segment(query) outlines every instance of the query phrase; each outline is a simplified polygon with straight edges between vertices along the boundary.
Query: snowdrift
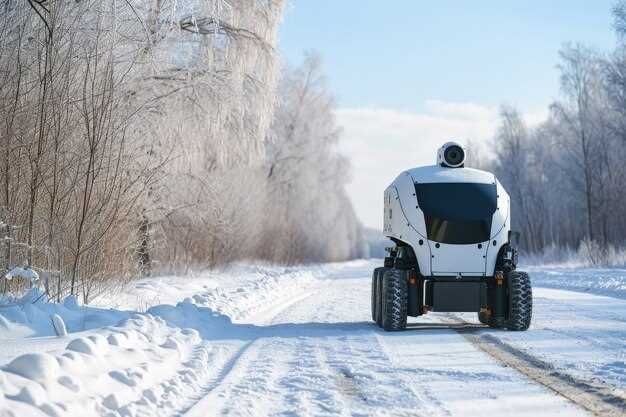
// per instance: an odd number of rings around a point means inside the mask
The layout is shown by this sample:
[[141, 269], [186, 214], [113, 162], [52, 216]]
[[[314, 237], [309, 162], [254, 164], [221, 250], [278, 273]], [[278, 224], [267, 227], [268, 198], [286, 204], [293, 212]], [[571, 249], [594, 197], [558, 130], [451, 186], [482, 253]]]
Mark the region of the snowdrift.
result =
[[[206, 273], [191, 277], [165, 277], [141, 280], [114, 298], [118, 309], [80, 306], [75, 297], [69, 297], [59, 304], [51, 302], [36, 288], [20, 298], [0, 297], [0, 379], [0, 416], [94, 416], [98, 415], [135, 416], [139, 410], [145, 415], [167, 415], [184, 408], [196, 397], [211, 373], [211, 364], [225, 354], [223, 347], [214, 349], [210, 340], [230, 338], [235, 340], [248, 339], [255, 331], [255, 326], [232, 323], [231, 318], [245, 317], [268, 308], [277, 297], [293, 295], [305, 291], [311, 283], [323, 276], [328, 277], [341, 268], [340, 264], [291, 268], [239, 264], [219, 273]], [[102, 306], [113, 301], [102, 298], [98, 304]]]

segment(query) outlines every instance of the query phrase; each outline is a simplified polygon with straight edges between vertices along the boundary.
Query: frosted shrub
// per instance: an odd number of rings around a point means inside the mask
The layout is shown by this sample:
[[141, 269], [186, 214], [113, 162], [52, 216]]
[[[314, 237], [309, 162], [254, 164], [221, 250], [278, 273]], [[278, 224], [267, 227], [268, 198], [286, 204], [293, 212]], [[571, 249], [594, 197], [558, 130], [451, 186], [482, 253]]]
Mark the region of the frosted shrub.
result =
[[607, 266], [626, 267], [626, 248], [617, 248], [613, 246], [609, 246], [608, 251], [607, 249], [606, 264]]
[[534, 253], [522, 253], [521, 258], [522, 263], [529, 265], [546, 265], [566, 267], [626, 267], [626, 247], [618, 247], [610, 245], [605, 249], [597, 242], [585, 240], [579, 244], [577, 249], [566, 247], [560, 247], [554, 244], [547, 246], [543, 251]]
[[588, 264], [593, 265], [600, 265], [606, 263], [607, 254], [607, 250], [600, 245], [597, 241], [592, 241], [588, 239], [584, 239], [580, 244], [578, 250], [578, 254], [580, 259], [585, 260]]
[[587, 261], [588, 265], [593, 266], [620, 267], [626, 266], [626, 247], [618, 247], [611, 245], [604, 247], [598, 242], [596, 241], [583, 240], [579, 247], [578, 254], [580, 259]]

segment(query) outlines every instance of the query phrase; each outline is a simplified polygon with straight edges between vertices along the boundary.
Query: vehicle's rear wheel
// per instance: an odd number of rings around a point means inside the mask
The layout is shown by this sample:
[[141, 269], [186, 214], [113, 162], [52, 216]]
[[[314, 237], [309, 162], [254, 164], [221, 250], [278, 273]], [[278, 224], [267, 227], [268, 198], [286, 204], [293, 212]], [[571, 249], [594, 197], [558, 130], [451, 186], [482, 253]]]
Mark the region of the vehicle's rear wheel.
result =
[[379, 269], [378, 273], [376, 276], [376, 296], [377, 300], [376, 309], [376, 318], [375, 320], [378, 326], [382, 327], [382, 322], [383, 288], [383, 279], [384, 273], [391, 268], [384, 267]]
[[511, 271], [506, 274], [506, 280], [508, 287], [508, 299], [509, 303], [508, 316], [503, 326], [512, 331], [523, 331], [528, 329], [530, 325], [532, 317], [532, 289], [529, 276], [526, 272], [516, 271]]
[[379, 303], [377, 293], [377, 283], [379, 272], [382, 268], [378, 267], [380, 268], [375, 268], [372, 274], [371, 293], [371, 308], [372, 319], [375, 323], [377, 319], [377, 307]]
[[385, 331], [396, 331], [405, 329], [407, 322], [407, 311], [408, 291], [407, 276], [406, 271], [394, 268], [392, 268], [384, 272], [382, 282], [382, 326]]

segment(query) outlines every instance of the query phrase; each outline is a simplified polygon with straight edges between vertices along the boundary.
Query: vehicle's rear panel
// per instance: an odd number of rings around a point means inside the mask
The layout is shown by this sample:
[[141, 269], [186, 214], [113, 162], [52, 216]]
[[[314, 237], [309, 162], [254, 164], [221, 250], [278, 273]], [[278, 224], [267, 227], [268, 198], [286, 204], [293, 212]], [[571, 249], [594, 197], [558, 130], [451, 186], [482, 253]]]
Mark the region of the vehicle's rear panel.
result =
[[508, 241], [509, 196], [491, 173], [468, 168], [444, 168], [436, 166], [429, 166], [403, 172], [385, 192], [384, 234], [411, 245], [418, 259], [421, 274], [431, 276], [493, 276], [498, 250]]

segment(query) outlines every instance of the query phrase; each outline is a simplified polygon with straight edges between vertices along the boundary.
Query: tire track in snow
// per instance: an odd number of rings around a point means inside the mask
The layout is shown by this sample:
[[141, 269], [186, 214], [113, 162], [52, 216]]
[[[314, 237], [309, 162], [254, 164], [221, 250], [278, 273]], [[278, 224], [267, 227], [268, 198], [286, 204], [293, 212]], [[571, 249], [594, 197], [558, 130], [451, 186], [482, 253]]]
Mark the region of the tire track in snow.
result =
[[[388, 399], [385, 394], [402, 392], [411, 396], [411, 390], [402, 383], [400, 388], [392, 372], [388, 372], [389, 360], [380, 350], [372, 347], [378, 346], [376, 338], [370, 334], [347, 337], [339, 333], [329, 338], [319, 336], [316, 332], [323, 328], [313, 329], [311, 335], [281, 335], [277, 337], [260, 332], [246, 350], [236, 357], [222, 379], [205, 394], [185, 415], [190, 416], [206, 415], [208, 410], [215, 415], [330, 415], [334, 416], [369, 415], [368, 407], [385, 405], [382, 409], [391, 410], [396, 404]], [[278, 326], [286, 319], [286, 326], [292, 325], [293, 311], [303, 306], [305, 300], [323, 290], [323, 286], [291, 298], [285, 302], [278, 300], [274, 306], [262, 313], [253, 315], [257, 323]], [[376, 382], [381, 383], [380, 372], [385, 373], [383, 378], [385, 387], [382, 391]], [[375, 360], [376, 371], [364, 371], [374, 364]], [[357, 367], [352, 366], [356, 358], [360, 358]], [[404, 410], [410, 415], [415, 415], [414, 410]], [[395, 410], [393, 415], [406, 415]], [[354, 412], [354, 408], [360, 409], [362, 413]]]
[[[321, 283], [314, 296], [304, 302], [284, 311], [278, 318], [283, 323], [316, 323], [309, 332], [302, 333], [292, 350], [296, 356], [283, 380], [291, 382], [282, 386], [287, 404], [299, 404], [299, 407], [291, 407], [284, 414], [299, 415], [366, 416], [372, 415], [387, 416], [448, 415], [441, 404], [434, 405], [425, 397], [416, 393], [405, 370], [397, 367], [381, 346], [377, 331], [372, 331], [373, 327], [355, 321], [353, 328], [344, 324], [337, 326], [337, 321], [345, 317], [344, 309], [360, 311], [362, 297], [345, 297], [345, 293], [354, 294], [354, 280], [338, 280], [329, 286], [327, 281]], [[426, 410], [437, 410], [435, 414], [422, 414]], [[302, 409], [311, 411], [303, 414]]]
[[[345, 328], [333, 322], [353, 308], [360, 308], [361, 297], [345, 297], [346, 292], [337, 288], [354, 291], [350, 282], [336, 281], [332, 291], [322, 285], [308, 289], [290, 297], [278, 297], [267, 310], [250, 316], [257, 325], [273, 324], [266, 329], [249, 335], [254, 338], [242, 353], [231, 358], [229, 366], [215, 365], [224, 376], [184, 415], [193, 416], [222, 415], [373, 415], [413, 416], [418, 415], [449, 415], [459, 408], [441, 398], [436, 389], [430, 390], [428, 376], [439, 375], [440, 370], [403, 364], [394, 350], [395, 341], [401, 341], [381, 332], [361, 329], [359, 325], [347, 334], [340, 334]], [[475, 345], [459, 341], [481, 358], [484, 350]], [[566, 401], [555, 396], [556, 404], [566, 405]], [[428, 354], [436, 359], [446, 352]], [[493, 376], [495, 382], [505, 377], [498, 374]], [[525, 385], [532, 387], [535, 379], [531, 378]], [[514, 371], [506, 371], [513, 378], [517, 378]], [[516, 379], [504, 381], [514, 386]], [[553, 395], [541, 393], [550, 401]], [[308, 331], [301, 332], [299, 325]], [[449, 371], [443, 370], [442, 378]], [[479, 389], [480, 394], [489, 391]], [[502, 366], [494, 363], [487, 366]], [[544, 391], [537, 386], [536, 391]]]
[[[330, 342], [324, 345], [321, 351], [328, 369], [332, 370], [340, 393], [352, 402], [345, 408], [351, 416], [367, 416], [372, 414], [372, 409], [376, 409], [376, 415], [410, 416], [427, 415], [441, 415], [446, 413], [436, 405], [432, 407], [424, 401], [423, 395], [419, 395], [413, 388], [402, 370], [394, 366], [381, 341], [375, 333], [359, 335], [348, 335], [340, 336], [334, 342]], [[438, 413], [426, 413], [426, 410], [432, 411], [437, 407]], [[402, 398], [402, 405], [397, 402], [397, 398]]]
[[345, 404], [345, 398], [340, 395], [334, 380], [328, 377], [329, 373], [327, 364], [324, 360], [319, 345], [309, 338], [300, 335], [293, 342], [291, 348], [293, 355], [279, 380], [279, 384], [283, 397], [283, 403], [289, 408], [282, 411], [294, 415], [318, 415], [347, 416]]
[[[403, 372], [397, 372], [397, 376], [402, 383], [406, 385], [413, 395], [418, 401], [420, 405], [420, 409], [424, 415], [431, 416], [450, 416], [451, 412], [442, 401], [439, 400], [428, 385], [417, 386], [412, 379], [413, 375], [408, 375]], [[392, 363], [391, 354], [387, 352], [387, 348], [384, 339], [383, 335], [376, 335], [376, 339], [381, 353], [386, 359], [388, 363]], [[453, 353], [449, 355], [457, 355], [457, 353]]]
[[476, 334], [476, 330], [481, 328], [474, 325], [455, 315], [448, 315], [456, 321], [460, 321], [465, 325], [469, 325], [473, 327], [451, 327], [458, 333], [475, 346], [496, 360], [515, 369], [537, 383], [547, 388], [577, 405], [598, 416], [607, 417], [623, 417], [626, 413], [626, 398], [622, 396], [612, 387], [594, 382], [584, 381], [558, 369], [552, 365], [489, 334], [482, 335]]
[[[215, 374], [204, 382], [198, 394], [194, 399], [193, 403], [183, 409], [172, 415], [178, 417], [187, 415], [190, 413], [194, 413], [199, 404], [227, 379], [235, 367], [239, 365], [239, 361], [243, 357], [253, 344], [256, 341], [252, 341], [246, 343], [232, 354], [226, 358], [222, 366], [217, 368]], [[206, 410], [198, 410], [202, 412], [198, 415], [205, 415]], [[211, 367], [216, 365], [215, 361], [209, 364]]]
[[[223, 398], [218, 401], [213, 401], [218, 390], [220, 387], [220, 395], [225, 398], [231, 397], [230, 391], [222, 390], [222, 386], [234, 387], [246, 389], [243, 381], [249, 373], [248, 371], [254, 367], [257, 373], [259, 368], [274, 362], [278, 358], [271, 356], [277, 353], [270, 349], [271, 355], [263, 354], [263, 348], [256, 345], [264, 345], [262, 333], [256, 336], [252, 335], [253, 339], [246, 343], [227, 359], [223, 366], [218, 368], [217, 375], [202, 387], [202, 395], [197, 397], [195, 403], [176, 414], [176, 416], [205, 416], [208, 409], [214, 411], [217, 403], [225, 403]], [[269, 324], [276, 317], [297, 303], [312, 296], [316, 291], [308, 288], [295, 296], [291, 294], [263, 311], [251, 313], [254, 318], [253, 323], [258, 324]], [[257, 382], [256, 386], [264, 386], [267, 381]], [[221, 411], [228, 411], [225, 407]]]

